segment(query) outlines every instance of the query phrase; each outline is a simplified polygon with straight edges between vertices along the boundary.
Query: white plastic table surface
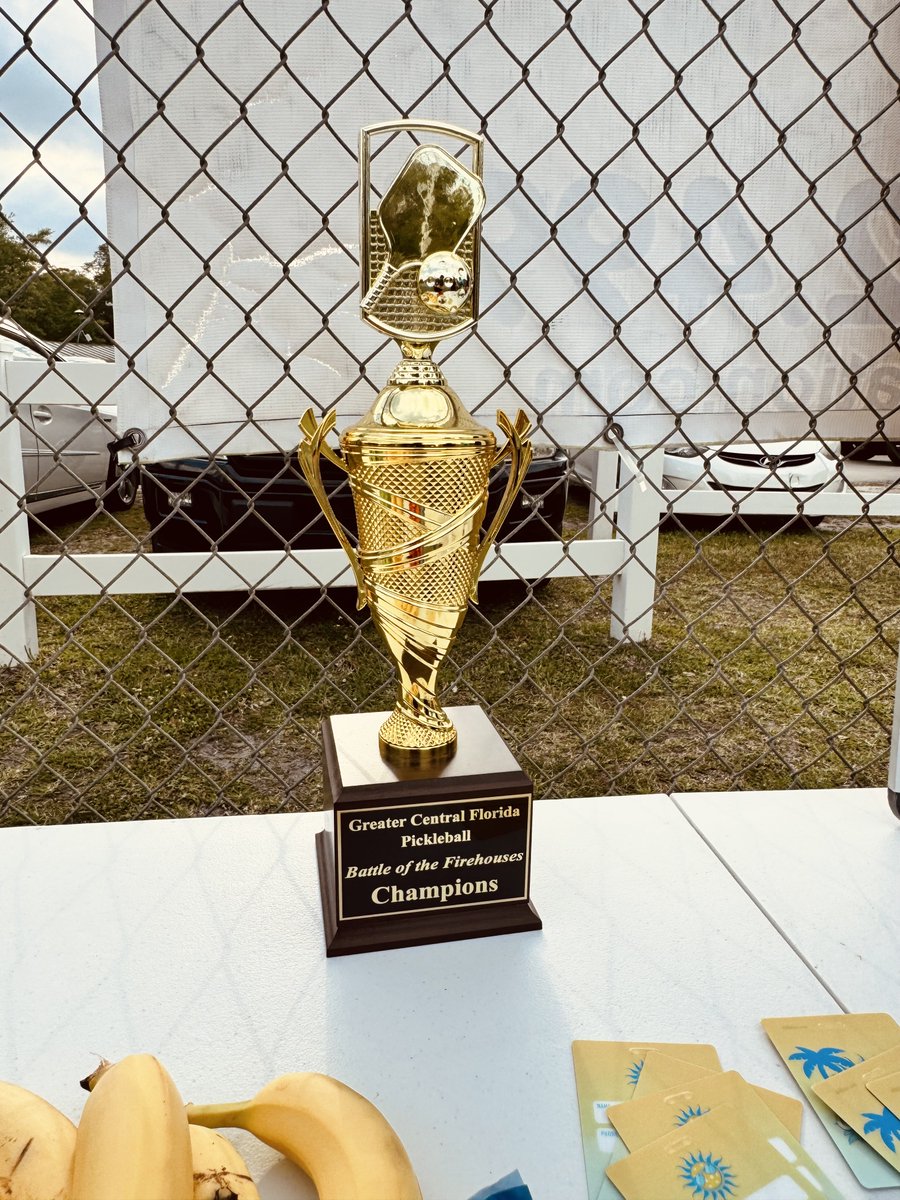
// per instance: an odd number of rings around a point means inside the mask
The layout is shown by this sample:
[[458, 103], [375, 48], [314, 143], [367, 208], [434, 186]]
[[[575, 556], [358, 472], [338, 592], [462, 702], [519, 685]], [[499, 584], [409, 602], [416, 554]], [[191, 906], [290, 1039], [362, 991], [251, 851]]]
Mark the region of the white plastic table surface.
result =
[[[532, 897], [544, 921], [544, 931], [326, 960], [313, 844], [322, 813], [1, 830], [0, 834], [2, 945], [0, 1076], [36, 1090], [76, 1119], [83, 1100], [76, 1081], [94, 1065], [94, 1052], [114, 1058], [140, 1050], [159, 1055], [187, 1099], [205, 1103], [246, 1098], [271, 1077], [292, 1070], [319, 1070], [339, 1077], [376, 1102], [401, 1135], [417, 1168], [426, 1200], [464, 1200], [484, 1185], [518, 1167], [537, 1200], [585, 1200], [586, 1192], [570, 1046], [573, 1038], [709, 1041], [717, 1046], [724, 1066], [741, 1070], [753, 1082], [789, 1092], [794, 1087], [759, 1026], [760, 1017], [838, 1011], [833, 995], [801, 958], [804, 930], [795, 931], [799, 955], [676, 805], [662, 795], [538, 802], [535, 809]], [[314, 1195], [302, 1175], [245, 1135], [236, 1134], [267, 1200]], [[822, 889], [823, 923], [848, 942], [864, 927], [860, 894], [841, 885], [838, 873], [832, 890]], [[864, 1197], [811, 1111], [807, 1111], [803, 1141], [847, 1198]], [[829, 861], [876, 846], [896, 832], [885, 801], [862, 831], [836, 830]], [[877, 933], [895, 959], [900, 918], [884, 902]], [[896, 975], [880, 995], [874, 973], [866, 1006], [897, 1009]], [[821, 841], [798, 819], [791, 827], [799, 858]], [[735, 821], [757, 800], [745, 795], [728, 800]], [[742, 838], [757, 836], [748, 817]], [[877, 1195], [900, 1200], [900, 1188]]]
[[839, 1005], [848, 1011], [889, 1011], [900, 1021], [900, 822], [890, 813], [884, 787], [853, 790], [783, 791], [676, 795], [675, 801], [769, 916], [828, 985]]

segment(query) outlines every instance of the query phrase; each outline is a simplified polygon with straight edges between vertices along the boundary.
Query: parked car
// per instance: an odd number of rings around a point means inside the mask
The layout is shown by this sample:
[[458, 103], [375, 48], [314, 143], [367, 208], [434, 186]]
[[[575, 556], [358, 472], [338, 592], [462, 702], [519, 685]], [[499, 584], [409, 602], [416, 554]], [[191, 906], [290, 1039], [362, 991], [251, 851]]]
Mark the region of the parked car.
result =
[[755, 491], [787, 491], [799, 495], [843, 491], [846, 485], [843, 476], [836, 471], [836, 454], [817, 440], [794, 443], [743, 443], [724, 446], [667, 446], [664, 451], [663, 486], [672, 491], [698, 487], [732, 492]]
[[[151, 532], [152, 550], [159, 552], [199, 550], [211, 548], [234, 550], [301, 548], [331, 548], [338, 544], [306, 482], [294, 454], [265, 453], [222, 457], [211, 460], [195, 458], [144, 465], [141, 479], [143, 507]], [[537, 453], [497, 540], [536, 541], [559, 539], [567, 497], [567, 459], [564, 453], [548, 450]], [[357, 529], [347, 475], [325, 460], [321, 461], [322, 475], [338, 520], [353, 533]], [[509, 472], [502, 466], [491, 480], [486, 523], [497, 509]]]
[[[106, 509], [121, 511], [131, 507], [137, 498], [138, 474], [133, 471], [119, 471], [116, 450], [116, 405], [100, 405], [95, 413], [85, 405], [22, 403], [18, 407], [25, 488], [25, 508], [30, 515], [102, 496]], [[85, 353], [68, 354], [41, 341], [7, 318], [0, 321], [0, 361], [32, 360], [65, 362], [86, 358]]]

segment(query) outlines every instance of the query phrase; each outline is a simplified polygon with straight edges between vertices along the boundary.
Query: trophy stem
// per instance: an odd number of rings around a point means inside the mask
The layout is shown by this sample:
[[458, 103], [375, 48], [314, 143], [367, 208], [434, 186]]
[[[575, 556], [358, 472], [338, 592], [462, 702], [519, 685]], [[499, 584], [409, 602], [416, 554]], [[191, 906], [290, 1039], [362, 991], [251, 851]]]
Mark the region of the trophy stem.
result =
[[379, 731], [379, 745], [382, 756], [390, 761], [407, 766], [424, 766], [447, 760], [455, 754], [457, 745], [457, 730], [441, 706], [434, 692], [430, 692], [419, 684], [409, 684], [403, 680], [394, 709]]

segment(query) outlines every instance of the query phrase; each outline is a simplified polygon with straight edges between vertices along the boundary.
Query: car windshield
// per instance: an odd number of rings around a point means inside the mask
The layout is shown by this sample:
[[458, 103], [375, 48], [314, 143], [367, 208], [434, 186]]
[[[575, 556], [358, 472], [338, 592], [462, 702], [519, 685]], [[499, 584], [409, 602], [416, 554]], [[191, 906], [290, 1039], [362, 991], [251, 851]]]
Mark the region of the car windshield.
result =
[[28, 345], [0, 332], [0, 356], [7, 358], [35, 360], [47, 360], [47, 353], [40, 353], [35, 349]]

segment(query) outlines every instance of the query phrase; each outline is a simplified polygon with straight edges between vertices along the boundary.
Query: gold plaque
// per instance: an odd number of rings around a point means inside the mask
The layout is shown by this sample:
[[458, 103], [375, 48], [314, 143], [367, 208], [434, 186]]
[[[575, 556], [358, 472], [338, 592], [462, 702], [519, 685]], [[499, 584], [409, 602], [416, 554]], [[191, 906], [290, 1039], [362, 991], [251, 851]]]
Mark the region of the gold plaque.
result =
[[[458, 733], [437, 697], [437, 673], [476, 594], [480, 570], [531, 463], [530, 422], [521, 410], [513, 422], [500, 412], [496, 421], [506, 440], [499, 450], [494, 432], [474, 421], [431, 358], [435, 342], [469, 328], [477, 318], [480, 219], [485, 200], [481, 178], [482, 138], [453, 126], [434, 122], [399, 121], [366, 127], [361, 133], [361, 315], [365, 321], [398, 342], [403, 356], [367, 414], [340, 436], [340, 454], [324, 440], [336, 423], [333, 409], [318, 423], [311, 408], [301, 419], [300, 465], [332, 528], [350, 558], [358, 589], [358, 607], [368, 606], [396, 667], [399, 686], [395, 707], [378, 733], [381, 752], [387, 759], [410, 764], [435, 762], [454, 753]], [[321, 454], [348, 473], [357, 517], [358, 547], [352, 546], [331, 508], [319, 469]], [[371, 176], [374, 139], [384, 146], [399, 135], [410, 137], [416, 145], [394, 178], [376, 195]], [[488, 530], [482, 535], [491, 473], [508, 454], [511, 459], [506, 489]], [[419, 140], [438, 135], [451, 149]], [[469, 166], [452, 152], [469, 153]]]

